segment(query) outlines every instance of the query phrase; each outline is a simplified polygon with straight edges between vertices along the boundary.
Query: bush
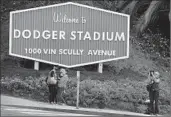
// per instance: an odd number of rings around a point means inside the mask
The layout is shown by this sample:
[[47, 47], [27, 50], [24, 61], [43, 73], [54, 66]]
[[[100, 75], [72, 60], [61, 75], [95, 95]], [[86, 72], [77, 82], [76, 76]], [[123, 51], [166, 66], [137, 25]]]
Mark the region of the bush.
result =
[[1, 83], [1, 88], [2, 92], [7, 92], [15, 96], [22, 96], [26, 98], [33, 99], [41, 101], [47, 101], [48, 99], [48, 92], [47, 87], [43, 81], [41, 81], [45, 79], [43, 77], [37, 78], [29, 77], [23, 78], [23, 79], [19, 77], [14, 77], [10, 78], [8, 77], [4, 77], [6, 78], [2, 78]]
[[[132, 80], [128, 79], [121, 79], [116, 81], [118, 82], [112, 81], [103, 81], [86, 79], [80, 82], [80, 94], [79, 96], [80, 106], [84, 107], [103, 108], [110, 108], [115, 109], [126, 110], [136, 112], [140, 112], [144, 113], [147, 107], [144, 102], [147, 98], [148, 100], [148, 93], [146, 90], [145, 84], [142, 82]], [[31, 77], [22, 78], [18, 77], [10, 78], [7, 77], [2, 79], [1, 88], [2, 86], [2, 92], [9, 92], [13, 95], [20, 96], [28, 98], [47, 102], [48, 100], [48, 88], [45, 82], [44, 83], [45, 77], [42, 76], [37, 78]], [[77, 79], [74, 77], [69, 79], [69, 81], [67, 85], [66, 93], [64, 95], [64, 99], [68, 105], [74, 106], [76, 105], [77, 87]], [[170, 89], [167, 83], [161, 83], [161, 89], [163, 89], [160, 94], [159, 102], [159, 106], [162, 114], [168, 113], [169, 111], [168, 107], [170, 107], [170, 93], [169, 89]]]
[[[147, 107], [144, 102], [147, 98], [148, 100], [148, 93], [146, 90], [145, 83], [143, 82], [134, 81], [129, 79], [123, 80], [123, 79], [116, 81], [118, 82], [112, 81], [107, 81], [101, 82], [103, 81], [93, 80], [88, 79], [80, 82], [80, 106], [86, 107], [105, 108], [105, 107], [117, 109], [126, 110], [137, 112], [141, 112], [144, 113]], [[74, 79], [71, 79], [68, 85], [67, 94], [65, 99], [69, 102], [71, 102], [68, 100], [74, 100], [72, 104], [73, 106], [76, 102], [76, 78], [72, 78]], [[163, 89], [167, 88], [165, 92], [161, 92], [161, 95], [159, 100], [160, 104], [160, 106], [165, 105], [165, 106], [170, 104], [170, 92], [167, 91], [169, 87], [165, 86], [160, 87]], [[165, 113], [169, 112], [166, 109], [165, 108]]]

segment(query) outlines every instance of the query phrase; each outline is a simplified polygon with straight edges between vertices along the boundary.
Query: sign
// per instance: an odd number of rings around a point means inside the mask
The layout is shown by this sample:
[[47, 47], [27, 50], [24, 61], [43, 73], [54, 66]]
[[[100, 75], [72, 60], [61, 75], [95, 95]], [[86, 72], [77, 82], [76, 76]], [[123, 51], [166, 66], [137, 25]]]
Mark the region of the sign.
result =
[[13, 56], [20, 57], [27, 59], [61, 66], [69, 68], [74, 67], [104, 62], [128, 58], [129, 56], [129, 19], [130, 19], [129, 15], [124, 14], [106, 10], [89, 6], [70, 2], [66, 2], [68, 3], [64, 3], [40, 7], [23, 10], [14, 11], [10, 12], [10, 25], [9, 54]]

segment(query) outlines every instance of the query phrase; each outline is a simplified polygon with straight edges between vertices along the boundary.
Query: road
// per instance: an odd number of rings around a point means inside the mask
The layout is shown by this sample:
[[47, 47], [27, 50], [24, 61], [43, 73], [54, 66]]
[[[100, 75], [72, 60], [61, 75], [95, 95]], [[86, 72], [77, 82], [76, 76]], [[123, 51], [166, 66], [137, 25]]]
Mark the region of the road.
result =
[[62, 117], [66, 116], [65, 117], [69, 116], [68, 117], [74, 116], [72, 117], [78, 117], [76, 116], [83, 117], [87, 117], [85, 116], [91, 117], [89, 116], [94, 117], [92, 116], [96, 117], [99, 115], [84, 114], [70, 113], [66, 112], [54, 111], [47, 111], [39, 109], [35, 109], [25, 108], [19, 107], [5, 106], [1, 106], [1, 116], [51, 116]]
[[105, 117], [143, 117], [148, 116], [143, 114], [137, 113], [128, 112], [111, 110], [97, 109], [82, 108], [76, 109], [75, 107], [69, 106], [55, 105], [54, 103], [53, 105], [46, 103], [29, 100], [9, 96], [1, 95], [1, 116], [47, 116], [66, 117]]
[[[78, 112], [65, 112], [58, 110], [46, 110], [38, 108], [32, 108], [13, 106], [6, 106], [2, 105], [1, 108], [1, 115], [2, 117], [5, 116], [48, 116], [65, 117], [105, 117], [103, 116], [110, 117], [131, 117], [129, 116], [123, 115], [113, 114], [101, 113], [87, 112], [83, 114], [82, 114]], [[136, 116], [139, 117], [141, 116]], [[134, 117], [136, 117], [135, 115]]]

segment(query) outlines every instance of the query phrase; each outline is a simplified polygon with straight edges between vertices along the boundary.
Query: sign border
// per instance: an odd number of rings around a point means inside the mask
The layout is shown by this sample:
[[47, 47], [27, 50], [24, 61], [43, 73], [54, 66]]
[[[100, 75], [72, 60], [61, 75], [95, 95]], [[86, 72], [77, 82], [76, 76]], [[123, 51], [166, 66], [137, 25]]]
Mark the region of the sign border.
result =
[[[115, 60], [124, 59], [129, 58], [129, 39], [130, 33], [129, 35], [130, 31], [130, 15], [125, 14], [116, 12], [114, 11], [107, 10], [99, 8], [86, 5], [80, 4], [81, 3], [69, 2], [65, 2], [67, 3], [62, 3], [51, 5], [38, 7], [21, 10], [13, 11], [10, 12], [10, 21], [9, 30], [10, 28], [9, 33], [9, 55], [13, 56], [27, 59], [36, 61], [45, 63], [50, 64], [56, 65], [68, 68], [78, 67], [88, 65], [100, 63], [107, 62]], [[58, 63], [48, 61], [40, 59], [38, 59], [26, 56], [16, 54], [12, 53], [12, 40], [11, 42], [12, 38], [12, 16], [13, 14], [23, 12], [36, 10], [48, 8], [53, 7], [67, 5], [69, 4], [75, 5], [77, 6], [84, 7], [96, 10], [105, 12], [110, 13], [111, 13], [127, 17], [128, 18], [127, 22], [128, 20], [127, 27], [128, 27], [127, 34], [128, 34], [127, 37], [127, 55], [122, 57], [119, 57], [111, 59], [107, 59], [93, 62], [89, 62], [80, 64], [72, 65], [65, 65]]]

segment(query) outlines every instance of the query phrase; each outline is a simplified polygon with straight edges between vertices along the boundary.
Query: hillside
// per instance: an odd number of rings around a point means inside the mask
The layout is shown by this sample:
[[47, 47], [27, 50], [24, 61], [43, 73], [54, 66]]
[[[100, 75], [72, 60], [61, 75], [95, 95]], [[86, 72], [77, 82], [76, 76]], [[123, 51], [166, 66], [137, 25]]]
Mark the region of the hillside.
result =
[[[81, 73], [81, 82], [80, 105], [84, 107], [99, 107], [100, 100], [103, 100], [104, 104], [106, 108], [112, 108], [122, 110], [126, 110], [139, 112], [144, 113], [146, 109], [146, 104], [143, 102], [148, 98], [148, 94], [145, 87], [144, 81], [147, 77], [149, 70], [153, 69], [161, 73], [161, 84], [160, 105], [161, 113], [164, 114], [169, 113], [171, 105], [170, 100], [171, 95], [170, 88], [171, 84], [170, 75], [170, 39], [161, 32], [164, 32], [161, 28], [158, 32], [153, 31], [149, 33], [145, 32], [142, 36], [136, 36], [136, 33], [131, 30], [130, 39], [130, 57], [127, 59], [108, 62], [104, 63], [104, 68], [103, 74], [97, 73], [97, 65], [92, 65], [76, 68], [68, 69], [68, 73], [70, 80], [68, 87], [67, 93], [65, 99], [68, 105], [74, 105], [76, 100], [75, 101], [76, 87], [76, 70], [80, 69]], [[33, 70], [32, 68], [28, 68], [28, 65], [24, 66], [23, 61], [28, 64], [32, 64], [30, 61], [24, 60], [20, 58], [13, 57], [8, 55], [9, 41], [9, 11], [19, 9], [29, 8], [39, 6], [41, 6], [54, 3], [49, 3], [38, 1], [34, 3], [32, 2], [9, 2], [9, 4], [2, 2], [6, 5], [0, 9], [3, 14], [1, 18], [1, 83], [2, 93], [25, 98], [47, 102], [48, 98], [48, 90], [46, 85], [44, 81], [49, 71], [52, 67], [51, 65], [45, 65], [38, 71]], [[103, 8], [103, 4], [107, 4], [105, 3], [88, 1], [81, 3]], [[109, 5], [104, 8], [108, 9]]]
[[[165, 114], [169, 112], [170, 104], [170, 96], [171, 98], [170, 89], [171, 84], [170, 79], [170, 75], [169, 68], [170, 70], [169, 62], [164, 59], [159, 59], [154, 61], [150, 58], [151, 55], [142, 51], [141, 47], [137, 43], [139, 42], [130, 42], [130, 55], [129, 59], [108, 62], [104, 64], [104, 69], [103, 74], [97, 73], [97, 65], [87, 66], [78, 68], [68, 69], [68, 74], [71, 80], [68, 87], [68, 92], [66, 96], [67, 104], [75, 106], [76, 84], [76, 70], [81, 70], [81, 92], [84, 92], [83, 94], [81, 93], [80, 96], [82, 100], [80, 100], [80, 106], [87, 107], [93, 107], [98, 108], [96, 107], [102, 108], [98, 104], [100, 103], [93, 100], [99, 100], [98, 96], [99, 97], [105, 100], [106, 108], [111, 108], [121, 110], [127, 110], [135, 112], [139, 112], [144, 113], [146, 109], [144, 102], [148, 97], [148, 93], [146, 92], [145, 85], [143, 81], [147, 78], [147, 74], [150, 69], [158, 70], [162, 74], [161, 81], [161, 90], [162, 90], [160, 98], [160, 106], [161, 114]], [[18, 67], [15, 60], [7, 59], [2, 62], [1, 66], [2, 84], [2, 93], [25, 98], [41, 101], [48, 102], [48, 90], [46, 85], [44, 81], [51, 67], [44, 70], [34, 71], [36, 70], [20, 67]], [[91, 98], [95, 99], [90, 100]]]

